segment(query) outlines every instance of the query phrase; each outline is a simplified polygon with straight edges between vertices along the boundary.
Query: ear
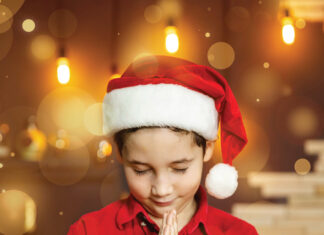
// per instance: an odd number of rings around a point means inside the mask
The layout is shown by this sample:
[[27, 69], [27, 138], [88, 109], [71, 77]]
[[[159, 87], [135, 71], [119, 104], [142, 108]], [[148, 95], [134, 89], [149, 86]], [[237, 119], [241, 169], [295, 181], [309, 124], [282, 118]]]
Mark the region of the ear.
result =
[[215, 145], [216, 141], [214, 141], [210, 140], [206, 141], [206, 149], [205, 154], [203, 160], [205, 162], [209, 161], [213, 155]]

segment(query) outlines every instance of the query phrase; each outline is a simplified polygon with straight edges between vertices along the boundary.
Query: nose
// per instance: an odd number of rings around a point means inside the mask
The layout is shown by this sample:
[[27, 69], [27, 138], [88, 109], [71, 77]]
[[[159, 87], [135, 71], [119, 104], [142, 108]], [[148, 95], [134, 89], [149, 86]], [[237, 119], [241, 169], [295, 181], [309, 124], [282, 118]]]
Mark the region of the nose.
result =
[[152, 182], [151, 193], [156, 197], [165, 197], [171, 194], [173, 190], [173, 188], [172, 184], [166, 175], [162, 174], [159, 174], [155, 176]]

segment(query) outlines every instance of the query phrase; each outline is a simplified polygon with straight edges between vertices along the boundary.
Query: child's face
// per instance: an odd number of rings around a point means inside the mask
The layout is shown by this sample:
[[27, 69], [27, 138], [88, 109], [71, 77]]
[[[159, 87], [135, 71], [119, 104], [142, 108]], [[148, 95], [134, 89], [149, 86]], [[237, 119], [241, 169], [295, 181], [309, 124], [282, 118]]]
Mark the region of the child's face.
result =
[[126, 141], [121, 160], [123, 164], [126, 177], [130, 191], [149, 213], [156, 217], [162, 218], [164, 213], [175, 208], [178, 214], [182, 212], [193, 200], [195, 194], [200, 184], [203, 166], [203, 161], [208, 161], [213, 153], [214, 142], [207, 142], [206, 151], [205, 156], [202, 156], [202, 147], [197, 146], [193, 141], [191, 134], [177, 133], [165, 128], [152, 128], [148, 129], [141, 129], [129, 135]]

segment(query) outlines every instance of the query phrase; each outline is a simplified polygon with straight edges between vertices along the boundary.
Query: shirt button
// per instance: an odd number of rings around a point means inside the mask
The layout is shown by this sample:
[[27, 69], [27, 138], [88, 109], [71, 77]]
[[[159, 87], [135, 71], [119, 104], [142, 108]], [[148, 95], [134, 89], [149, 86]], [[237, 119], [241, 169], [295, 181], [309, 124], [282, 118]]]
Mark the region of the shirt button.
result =
[[143, 220], [140, 225], [142, 226], [146, 226], [146, 224]]

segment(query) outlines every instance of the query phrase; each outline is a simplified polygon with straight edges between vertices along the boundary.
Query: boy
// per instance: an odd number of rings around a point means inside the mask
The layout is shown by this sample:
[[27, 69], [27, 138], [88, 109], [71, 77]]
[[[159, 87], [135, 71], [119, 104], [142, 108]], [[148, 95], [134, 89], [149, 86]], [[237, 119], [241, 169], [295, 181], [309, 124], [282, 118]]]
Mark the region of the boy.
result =
[[112, 137], [118, 149], [118, 159], [122, 163], [131, 195], [125, 200], [119, 200], [97, 211], [84, 215], [70, 227], [68, 235], [141, 234], [185, 235], [208, 234], [251, 235], [258, 234], [253, 226], [227, 213], [207, 205], [207, 197], [204, 188], [200, 186], [203, 163], [211, 159], [218, 131], [218, 123], [221, 128], [221, 142], [223, 163], [216, 164], [210, 171], [206, 178], [205, 185], [208, 193], [217, 198], [222, 199], [231, 196], [237, 188], [237, 172], [232, 165], [232, 161], [247, 143], [247, 139], [240, 112], [234, 96], [225, 79], [216, 71], [206, 66], [198, 65], [182, 59], [166, 56], [148, 56], [135, 61], [129, 66], [121, 77], [110, 81], [103, 104], [104, 120], [104, 130], [108, 137]]

